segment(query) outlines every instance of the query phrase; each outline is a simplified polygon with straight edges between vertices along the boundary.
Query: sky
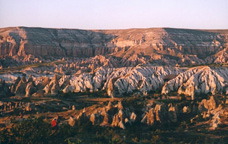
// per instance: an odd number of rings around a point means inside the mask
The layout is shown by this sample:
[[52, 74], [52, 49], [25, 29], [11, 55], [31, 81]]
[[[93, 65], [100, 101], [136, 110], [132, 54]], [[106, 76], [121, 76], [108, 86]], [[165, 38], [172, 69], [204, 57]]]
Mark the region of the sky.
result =
[[116, 29], [139, 28], [165, 27], [199, 29], [228, 29], [228, 0], [0, 0], [0, 27], [9, 27], [20, 26], [37, 27], [60, 28], [96, 29]]

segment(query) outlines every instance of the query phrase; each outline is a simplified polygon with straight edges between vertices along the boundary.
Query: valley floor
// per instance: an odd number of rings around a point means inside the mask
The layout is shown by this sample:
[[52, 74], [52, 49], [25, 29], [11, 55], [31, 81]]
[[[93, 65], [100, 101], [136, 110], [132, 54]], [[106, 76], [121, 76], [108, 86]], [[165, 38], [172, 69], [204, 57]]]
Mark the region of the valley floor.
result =
[[[177, 112], [177, 121], [172, 122], [167, 120], [171, 118], [168, 116], [165, 122], [158, 122], [155, 117], [154, 123], [142, 123], [143, 109], [152, 103], [180, 105], [189, 105], [195, 103], [195, 101], [183, 100], [160, 100], [158, 94], [154, 93], [150, 93], [146, 96], [140, 96], [130, 95], [120, 98], [109, 98], [106, 94], [82, 93], [73, 93], [69, 94], [61, 94], [54, 96], [46, 96], [37, 98], [33, 97], [20, 97], [14, 96], [2, 99], [5, 102], [22, 102], [21, 106], [1, 113], [0, 124], [1, 122], [1, 133], [0, 140], [4, 143], [35, 143], [39, 141], [39, 143], [53, 143], [57, 141], [60, 143], [225, 143], [228, 139], [227, 131], [228, 132], [228, 116], [221, 116], [222, 122], [215, 130], [211, 129], [211, 120], [209, 118], [204, 118], [199, 115], [200, 118], [196, 118], [196, 115], [190, 112], [186, 113], [181, 112]], [[108, 106], [111, 100], [114, 109], [116, 103], [118, 107], [120, 100], [123, 107], [123, 112], [134, 110], [137, 117], [135, 121], [131, 123], [125, 123], [124, 129], [110, 125], [103, 126], [98, 122], [93, 124], [90, 118], [92, 113], [96, 110], [98, 111]], [[51, 120], [57, 116], [60, 118], [59, 128], [54, 132], [51, 127]], [[75, 120], [74, 125], [71, 125], [70, 121], [71, 117]], [[31, 109], [26, 108], [28, 103], [33, 104], [29, 106]], [[85, 113], [85, 118], [80, 114]], [[195, 118], [194, 122], [191, 121]], [[218, 94], [217, 97], [221, 97]]]

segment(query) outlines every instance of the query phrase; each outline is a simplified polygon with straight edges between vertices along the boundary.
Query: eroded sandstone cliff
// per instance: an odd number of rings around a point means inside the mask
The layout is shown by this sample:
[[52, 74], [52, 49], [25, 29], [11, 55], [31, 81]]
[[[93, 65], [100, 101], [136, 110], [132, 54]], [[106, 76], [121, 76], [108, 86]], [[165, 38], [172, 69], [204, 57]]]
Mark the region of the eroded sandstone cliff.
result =
[[228, 43], [228, 30], [193, 30], [183, 29], [161, 28], [139, 29], [113, 30], [90, 30], [68, 29], [29, 28], [25, 27], [13, 27], [11, 28], [4, 28], [0, 29], [0, 55], [5, 56], [16, 56], [25, 57], [31, 55], [37, 57], [75, 57], [93, 57], [97, 55], [109, 56], [116, 57], [121, 59], [121, 64], [125, 66], [134, 65], [141, 63], [145, 63], [149, 62], [159, 64], [183, 64], [188, 65], [210, 63], [223, 63], [227, 61], [226, 50]]

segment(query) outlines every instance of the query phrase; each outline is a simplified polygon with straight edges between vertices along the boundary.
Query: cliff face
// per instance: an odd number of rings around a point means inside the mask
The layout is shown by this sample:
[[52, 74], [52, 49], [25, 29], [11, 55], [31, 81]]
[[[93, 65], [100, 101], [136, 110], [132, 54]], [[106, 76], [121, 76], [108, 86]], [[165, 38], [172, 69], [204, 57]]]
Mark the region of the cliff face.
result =
[[92, 57], [96, 55], [111, 55], [123, 58], [122, 62], [127, 64], [136, 61], [154, 61], [161, 60], [166, 63], [169, 61], [175, 61], [175, 63], [198, 64], [207, 62], [222, 61], [227, 58], [217, 58], [216, 53], [220, 52], [228, 47], [228, 30], [196, 30], [176, 29], [166, 28], [144, 29], [111, 30], [89, 30], [67, 29], [28, 28], [26, 27], [16, 27], [14, 28], [4, 28], [0, 29], [0, 55], [15, 56], [13, 55], [24, 56], [30, 54], [36, 56], [57, 56]]
[[1, 39], [0, 43], [1, 47], [0, 52], [1, 55], [11, 55], [9, 56], [17, 55], [21, 56], [29, 54], [36, 56], [72, 56], [81, 57], [83, 56], [88, 57], [93, 56], [98, 54], [103, 55], [110, 52], [109, 48], [113, 46], [105, 47], [105, 45], [114, 37], [111, 35], [107, 35], [103, 33], [81, 30], [54, 29], [32, 28], [16, 27], [18, 28], [8, 28], [0, 30]]
[[201, 55], [205, 55], [205, 53], [214, 53], [217, 49], [223, 48], [227, 46], [228, 38], [228, 30], [215, 31], [197, 30], [175, 29], [167, 28], [161, 29], [136, 29], [117, 31], [108, 31], [108, 33], [111, 33], [117, 36], [115, 45], [122, 47], [126, 46], [133, 47], [138, 47], [133, 50], [139, 49], [144, 52], [148, 52], [150, 53], [155, 51], [162, 54], [167, 54], [174, 55], [179, 53], [184, 54]]

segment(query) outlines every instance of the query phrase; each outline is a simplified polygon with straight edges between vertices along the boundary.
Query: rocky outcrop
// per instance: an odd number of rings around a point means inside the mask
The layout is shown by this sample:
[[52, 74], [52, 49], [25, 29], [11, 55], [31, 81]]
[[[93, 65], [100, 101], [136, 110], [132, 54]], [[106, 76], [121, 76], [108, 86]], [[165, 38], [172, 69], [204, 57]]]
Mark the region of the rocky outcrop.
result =
[[[105, 67], [101, 67], [96, 69], [92, 72], [83, 72], [82, 74], [72, 75], [60, 75], [52, 73], [48, 76], [41, 76], [35, 72], [31, 73], [35, 76], [29, 76], [26, 80], [26, 76], [18, 77], [12, 85], [10, 86], [11, 92], [17, 95], [29, 96], [34, 94], [35, 95], [42, 95], [42, 89], [47, 94], [55, 95], [61, 92], [65, 93], [72, 92], [96, 92], [102, 90], [106, 90], [108, 95], [111, 97], [120, 97], [128, 94], [139, 93], [137, 94], [147, 95], [148, 92], [161, 90], [161, 94], [166, 95], [166, 96], [162, 98], [172, 98], [168, 96], [171, 92], [177, 92], [177, 95], [184, 96], [188, 99], [194, 99], [201, 94], [205, 94], [228, 93], [228, 68], [216, 66], [218, 67], [201, 66], [190, 68], [167, 67], [165, 66], [152, 66], [148, 64], [144, 65], [139, 65], [135, 67], [109, 68]], [[13, 76], [7, 75], [10, 77], [15, 77], [19, 74], [10, 74]], [[0, 76], [1, 77], [5, 78], [5, 74]], [[37, 93], [39, 90], [39, 94]]]
[[30, 74], [27, 80], [26, 79], [26, 75], [24, 75], [26, 74], [22, 75], [22, 78], [18, 77], [15, 81], [15, 83], [11, 85], [11, 92], [16, 94], [16, 95], [28, 97], [32, 95], [36, 92], [40, 90], [36, 88], [40, 88], [38, 87], [40, 86], [36, 87], [35, 82], [33, 79], [33, 78]]
[[68, 123], [69, 125], [73, 127], [75, 124], [75, 119], [72, 117], [70, 117]]
[[200, 113], [204, 112], [205, 111], [206, 112], [211, 111], [217, 108], [217, 103], [214, 97], [215, 96], [210, 96], [210, 99], [209, 100], [203, 99], [199, 104], [198, 109]]
[[26, 94], [25, 89], [26, 91], [26, 86], [27, 84], [25, 76], [23, 76], [17, 85], [15, 90], [15, 94], [20, 95], [25, 95]]
[[[94, 126], [95, 125], [105, 126], [114, 127], [118, 127], [124, 129], [126, 128], [126, 124], [131, 124], [135, 122], [137, 116], [136, 115], [134, 112], [129, 112], [131, 111], [127, 108], [124, 108], [121, 102], [120, 101], [115, 105], [111, 104], [114, 102], [109, 101], [108, 105], [103, 107], [100, 107], [91, 111], [88, 111], [86, 115], [85, 113], [84, 116], [88, 117]], [[82, 116], [81, 112], [80, 114], [75, 116], [77, 118]]]
[[[150, 101], [142, 110], [144, 112], [142, 116], [141, 122], [150, 126], [154, 126], [158, 124], [174, 123], [180, 122], [180, 119], [184, 119], [182, 118], [186, 116], [191, 116], [195, 115], [195, 116], [192, 120], [192, 122], [194, 118], [196, 122], [201, 115], [203, 119], [208, 120], [210, 125], [210, 129], [216, 129], [218, 125], [222, 123], [220, 119], [222, 116], [223, 118], [224, 111], [224, 107], [220, 104], [218, 107], [218, 102], [214, 96], [210, 96], [208, 100], [204, 99], [197, 104], [198, 108], [197, 109], [196, 104], [189, 104], [188, 102], [188, 105], [178, 104], [169, 103], [169, 104], [156, 101], [157, 100], [152, 100], [152, 104]], [[188, 108], [191, 107], [191, 109]]]
[[99, 125], [104, 126], [109, 126], [109, 121], [110, 121], [108, 113], [104, 110], [99, 114], [103, 117], [103, 120], [101, 124]]
[[[169, 120], [172, 120], [173, 117], [169, 117], [168, 114], [170, 114], [170, 113], [167, 108], [167, 105], [166, 105], [162, 103], [156, 103], [155, 105], [151, 105], [147, 106], [145, 110], [143, 115], [141, 116], [143, 117], [141, 121], [142, 123], [146, 123], [148, 125], [154, 125], [155, 123], [159, 123], [161, 124], [167, 122], [169, 122]], [[174, 122], [176, 121], [171, 121], [173, 122]]]
[[178, 121], [177, 116], [178, 111], [177, 113], [177, 107], [173, 106], [172, 102], [171, 104], [168, 105], [168, 117], [170, 121], [174, 123]]
[[137, 117], [137, 115], [133, 112], [132, 111], [130, 118], [130, 122], [135, 122]]
[[58, 75], [54, 75], [51, 80], [49, 84], [47, 84], [44, 88], [45, 93], [48, 94], [53, 94], [53, 95], [57, 94], [60, 89], [59, 88], [59, 81], [58, 83], [59, 79], [59, 76]]
[[[83, 74], [77, 77], [72, 77], [70, 81], [71, 88], [75, 87], [75, 92], [84, 91], [87, 89], [90, 91], [96, 91], [99, 89], [107, 89], [107, 91], [108, 95], [112, 97], [116, 95], [120, 95], [124, 93], [131, 93], [136, 90], [138, 90], [142, 92], [145, 92], [160, 89], [164, 82], [162, 78], [166, 75], [173, 74], [177, 74], [181, 71], [176, 68], [160, 67], [154, 67], [148, 66], [144, 67], [138, 66], [139, 67], [131, 68], [109, 69], [100, 68], [100, 69], [96, 71], [94, 77], [90, 77], [92, 76], [88, 74]], [[105, 81], [105, 83], [101, 82]]]
[[17, 78], [11, 86], [10, 89], [12, 94], [13, 93], [14, 93], [18, 84], [21, 80], [20, 76], [19, 78], [18, 76]]
[[227, 113], [227, 109], [221, 103], [221, 101], [217, 100], [217, 98], [215, 96], [211, 96], [207, 99], [203, 99], [203, 100], [199, 102], [198, 109], [198, 115], [196, 115], [196, 117], [191, 120], [194, 120], [198, 118], [198, 117], [202, 117], [207, 123], [209, 127], [207, 128], [210, 130], [214, 130], [216, 129], [221, 125], [226, 123]]
[[195, 99], [195, 94], [202, 94], [200, 93], [206, 94], [210, 93], [214, 94], [218, 92], [225, 92], [228, 85], [227, 81], [228, 79], [228, 74], [227, 76], [228, 69], [223, 67], [219, 67], [215, 68], [206, 66], [201, 66], [203, 67], [197, 67], [191, 68], [184, 72], [179, 74], [177, 77], [169, 81], [163, 86], [162, 90], [162, 94], [167, 94], [173, 91], [177, 91], [178, 94], [183, 94], [192, 98], [190, 99]]
[[[140, 29], [114, 30], [89, 30], [67, 29], [52, 29], [38, 28], [16, 27], [11, 28], [0, 28], [0, 55], [9, 56], [23, 57], [24, 61], [37, 61], [34, 57], [73, 57], [93, 57], [99, 55], [106, 56], [110, 55], [114, 56], [106, 61], [102, 60], [100, 62], [105, 66], [110, 66], [112, 67], [117, 65], [126, 66], [135, 66], [138, 64], [144, 64], [149, 62], [160, 65], [162, 64], [177, 65], [175, 64], [187, 65], [202, 64], [210, 62], [226, 62], [227, 60], [226, 51], [221, 51], [227, 48], [228, 38], [228, 30], [194, 30], [182, 29], [162, 28]], [[97, 61], [96, 58], [92, 59], [94, 65]], [[120, 59], [121, 59], [118, 63], [114, 63]], [[221, 55], [216, 53], [224, 53]], [[119, 57], [116, 60], [115, 57]]]
[[154, 109], [152, 108], [151, 108], [148, 113], [147, 111], [145, 115], [141, 121], [142, 123], [146, 123], [148, 125], [154, 125], [155, 121]]
[[30, 96], [37, 91], [36, 90], [36, 89], [33, 82], [29, 82], [26, 87], [25, 92], [26, 92], [25, 97], [29, 97]]
[[[127, 67], [121, 68], [104, 68], [102, 67], [97, 69], [92, 73], [83, 73], [76, 76], [68, 76], [64, 75], [62, 76], [54, 75], [50, 81], [48, 77], [39, 77], [34, 79], [35, 86], [37, 90], [43, 89], [46, 94], [56, 94], [60, 91], [63, 91], [64, 93], [73, 92], [87, 92], [85, 91], [93, 92], [101, 90], [107, 90], [108, 95], [112, 97], [116, 96], [120, 96], [125, 93], [131, 93], [135, 91], [138, 91], [142, 93], [156, 90], [161, 88], [164, 83], [164, 77], [171, 74], [175, 75], [179, 74], [182, 70], [177, 68], [165, 67], [156, 67], [148, 65], [148, 66]], [[16, 84], [18, 80], [14, 83]], [[30, 81], [32, 80], [27, 80]]]
[[1, 49], [0, 54], [3, 55], [11, 55], [11, 56], [15, 55], [24, 56], [29, 54], [37, 56], [72, 56], [83, 57], [81, 56], [89, 57], [100, 54], [103, 55], [115, 50], [109, 48], [114, 48], [112, 43], [110, 41], [115, 37], [110, 34], [106, 34], [102, 32], [91, 31], [81, 30], [57, 29], [30, 28], [22, 27], [17, 27], [15, 28], [10, 28], [0, 29], [1, 41], [1, 45], [0, 43]]
[[209, 63], [217, 63], [215, 64], [223, 63], [227, 63], [228, 57], [228, 50], [227, 45], [226, 43], [226, 48], [222, 49], [221, 49], [215, 54], [209, 57], [207, 57], [206, 62]]
[[[202, 66], [190, 68], [179, 68], [145, 65], [141, 65], [134, 67], [112, 68], [106, 68], [102, 67], [98, 68], [92, 73], [84, 73], [76, 75], [64, 75], [60, 76], [55, 73], [53, 77], [30, 77], [26, 80], [25, 76], [16, 79], [14, 84], [12, 84], [10, 91], [18, 95], [24, 95], [28, 96], [39, 91], [44, 90], [46, 95], [47, 94], [57, 95], [60, 92], [68, 93], [69, 92], [94, 92], [102, 90], [106, 90], [108, 95], [111, 97], [118, 97], [123, 96], [126, 94], [138, 93], [139, 94], [145, 95], [149, 92], [154, 91], [160, 91], [161, 89], [161, 94], [168, 95], [172, 92], [177, 92], [178, 95], [185, 95], [186, 98], [195, 99], [197, 95], [204, 94], [228, 93], [228, 74], [227, 76], [228, 70], [226, 67], [216, 67]], [[169, 97], [166, 98], [172, 98], [168, 96]]]
[[27, 103], [25, 109], [27, 111], [31, 111], [32, 110], [31, 105], [31, 103]]

